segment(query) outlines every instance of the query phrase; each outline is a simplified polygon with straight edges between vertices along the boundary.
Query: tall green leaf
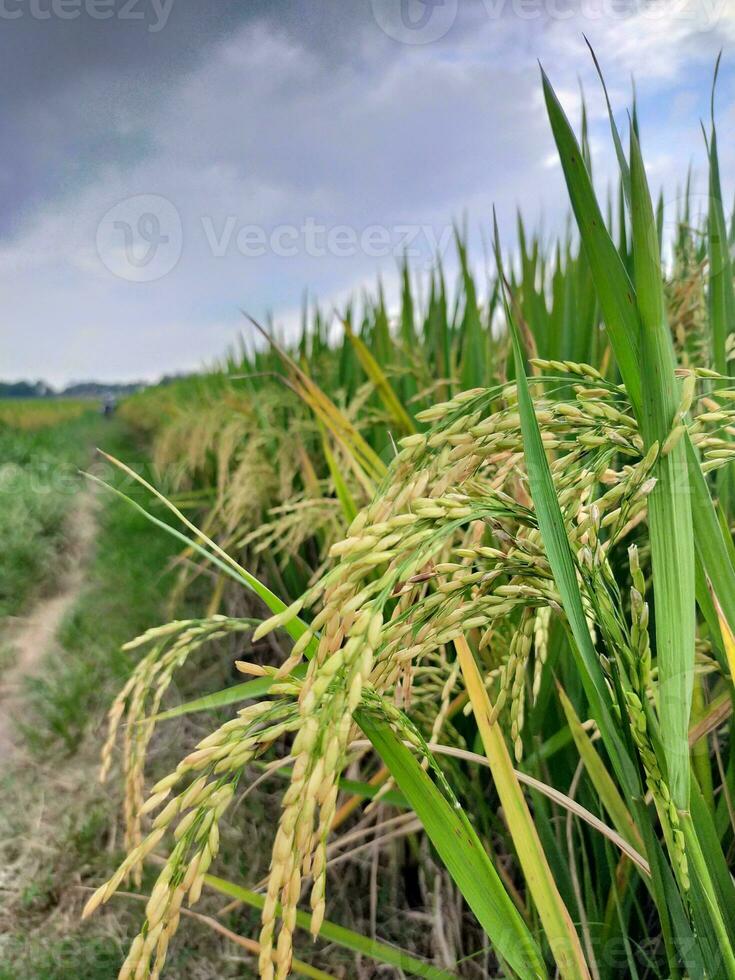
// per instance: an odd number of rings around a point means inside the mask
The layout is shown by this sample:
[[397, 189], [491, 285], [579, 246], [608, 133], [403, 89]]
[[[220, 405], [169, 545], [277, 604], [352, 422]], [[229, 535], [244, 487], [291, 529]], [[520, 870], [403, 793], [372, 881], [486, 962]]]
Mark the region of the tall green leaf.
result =
[[546, 75], [542, 69], [542, 82], [549, 120], [559, 153], [573, 209], [597, 291], [603, 317], [622, 376], [634, 407], [638, 413], [642, 404], [642, 390], [638, 356], [640, 329], [632, 284], [620, 260], [619, 254], [606, 228], [580, 148], [560, 103]]
[[[689, 800], [690, 759], [688, 740], [694, 666], [695, 613], [694, 546], [685, 443], [680, 439], [668, 452], [660, 455], [655, 467], [656, 485], [649, 496], [648, 509], [655, 603], [655, 634], [659, 678], [658, 691], [661, 736], [672, 796], [679, 808], [687, 809]], [[671, 336], [665, 313], [657, 228], [640, 149], [635, 133], [631, 131], [631, 206], [637, 303], [641, 323], [640, 358], [645, 381], [641, 425], [645, 448], [665, 444], [675, 421], [680, 401]]]
[[[577, 579], [576, 566], [553, 483], [528, 385], [518, 329], [504, 293], [505, 314], [513, 346], [520, 419], [529, 483], [537, 520], [552, 571], [575, 643], [571, 645], [579, 664], [581, 677], [592, 711], [613, 763], [628, 794], [633, 797], [639, 792], [640, 786], [634, 765], [623, 744], [611, 714], [609, 694], [597, 654], [592, 643]], [[495, 230], [496, 258], [502, 276], [502, 263], [496, 224]]]
[[565, 978], [590, 978], [589, 972], [579, 939], [550, 867], [535, 824], [516, 776], [504, 738], [497, 721], [491, 721], [492, 711], [484, 682], [465, 637], [454, 640], [463, 676], [488, 761], [523, 873], [537, 909], [561, 976]]
[[416, 813], [444, 864], [482, 927], [502, 957], [520, 977], [547, 977], [547, 971], [536, 943], [501, 882], [477, 835], [460, 809], [450, 804], [386, 721], [363, 709], [357, 712], [356, 720], [390, 770], [394, 779]]

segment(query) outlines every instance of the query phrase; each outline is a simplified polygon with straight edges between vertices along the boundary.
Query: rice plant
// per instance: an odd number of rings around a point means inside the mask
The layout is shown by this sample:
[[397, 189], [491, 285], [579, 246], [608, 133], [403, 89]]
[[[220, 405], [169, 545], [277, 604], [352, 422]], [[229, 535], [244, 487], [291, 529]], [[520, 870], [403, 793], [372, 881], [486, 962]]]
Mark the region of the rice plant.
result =
[[[735, 384], [729, 375], [735, 314], [730, 233], [722, 207], [714, 116], [708, 134], [709, 210], [698, 230], [685, 202], [668, 269], [661, 263], [662, 211], [651, 199], [634, 116], [627, 153], [611, 112], [610, 124], [620, 171], [620, 211], [604, 218], [593, 188], [587, 140], [578, 141], [547, 78], [543, 91], [579, 234], [550, 250], [520, 224], [520, 270], [502, 254], [495, 229], [495, 278], [481, 305], [461, 235], [456, 236], [461, 279], [455, 294], [438, 266], [423, 310], [414, 300], [408, 268], [404, 269], [401, 313], [393, 327], [382, 295], [344, 312], [342, 337], [335, 342], [318, 312], [294, 349], [271, 335], [268, 348], [233, 354], [218, 373], [132, 398], [125, 411], [153, 433], [164, 491], [140, 480], [169, 510], [173, 524], [150, 520], [179, 539], [193, 566], [213, 566], [219, 578], [207, 616], [154, 628], [130, 645], [141, 650], [140, 662], [111, 709], [102, 774], [109, 772], [122, 728], [127, 857], [86, 905], [90, 914], [155, 857], [159, 873], [120, 977], [159, 977], [183, 909], [208, 887], [261, 910], [258, 969], [264, 979], [313, 971], [293, 950], [299, 928], [417, 976], [735, 977], [735, 892], [730, 869], [735, 826], [730, 738], [735, 637], [735, 557], [730, 533]], [[410, 816], [399, 824], [405, 834], [426, 836], [488, 941], [457, 964], [438, 954], [435, 963], [343, 929], [329, 919], [330, 843], [355, 807], [388, 798]], [[287, 775], [268, 879], [261, 890], [213, 876], [222, 822], [256, 772], [259, 779]], [[167, 712], [160, 705], [176, 669], [208, 642], [224, 634], [243, 634], [242, 683]], [[226, 705], [243, 705], [146, 791], [145, 753], [155, 726], [174, 716]], [[249, 595], [247, 617], [220, 611], [227, 587]], [[246, 653], [266, 635], [274, 639], [279, 660]]]

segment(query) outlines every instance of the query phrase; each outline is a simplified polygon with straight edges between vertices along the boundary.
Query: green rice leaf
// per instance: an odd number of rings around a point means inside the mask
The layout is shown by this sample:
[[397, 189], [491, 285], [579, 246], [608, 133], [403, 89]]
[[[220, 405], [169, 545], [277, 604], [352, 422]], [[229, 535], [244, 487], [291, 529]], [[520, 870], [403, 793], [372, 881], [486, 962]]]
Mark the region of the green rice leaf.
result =
[[717, 144], [717, 136], [714, 118], [714, 94], [721, 56], [718, 56], [713, 79], [711, 103], [711, 129], [708, 145], [709, 169], [709, 211], [707, 224], [709, 268], [709, 304], [712, 339], [713, 367], [721, 374], [728, 375], [728, 364], [726, 352], [726, 338], [735, 325], [735, 287], [733, 281], [733, 270], [729, 247], [727, 226], [724, 213]]
[[640, 328], [632, 285], [615, 246], [606, 228], [580, 148], [560, 103], [546, 75], [542, 69], [542, 80], [548, 115], [564, 173], [573, 209], [597, 291], [603, 317], [622, 376], [632, 403], [638, 414], [642, 403], [642, 390], [638, 354]]
[[[655, 606], [655, 638], [659, 674], [658, 693], [661, 736], [672, 796], [679, 808], [687, 808], [689, 796], [690, 762], [688, 735], [694, 667], [695, 609], [694, 546], [685, 443], [681, 440], [665, 455], [661, 453], [654, 470], [657, 481], [648, 501]], [[631, 132], [631, 205], [637, 302], [641, 325], [640, 352], [642, 371], [647, 380], [643, 390], [642, 433], [646, 450], [656, 444], [663, 446], [672, 429], [680, 401], [671, 336], [666, 319], [656, 224], [638, 140]]]
[[[538, 523], [551, 567], [574, 640], [572, 647], [580, 669], [580, 674], [591, 709], [618, 775], [628, 795], [635, 796], [639, 789], [637, 772], [623, 744], [611, 715], [609, 695], [597, 654], [591, 640], [578, 583], [575, 562], [554, 487], [528, 385], [518, 330], [507, 299], [504, 295], [506, 320], [511, 334], [515, 362], [519, 409], [529, 483]], [[495, 225], [496, 259], [502, 272], [498, 233]]]
[[590, 974], [579, 939], [550, 867], [537, 830], [513, 767], [503, 735], [497, 722], [491, 721], [491, 707], [484, 683], [466, 639], [462, 636], [454, 640], [463, 676], [488, 761], [523, 873], [537, 909], [561, 976], [567, 978], [589, 978]]
[[[263, 697], [269, 690], [274, 681], [271, 677], [257, 677], [250, 681], [235, 685], [190, 701], [183, 703], [156, 715], [153, 720], [157, 722], [200, 712], [213, 710], [245, 701]], [[298, 665], [293, 672], [294, 676], [303, 677], [305, 670], [305, 665]]]
[[500, 955], [521, 978], [546, 977], [547, 972], [537, 945], [515, 906], [509, 897], [479, 839], [461, 810], [451, 805], [386, 721], [363, 709], [357, 712], [356, 720], [375, 748], [418, 817], [447, 869], [484, 930]]
[[361, 338], [354, 334], [348, 322], [344, 321], [344, 327], [347, 335], [354, 348], [358, 359], [363, 369], [373, 384], [385, 408], [401, 435], [416, 433], [416, 428], [412, 419], [404, 407], [384, 371]]
[[[259, 596], [274, 615], [287, 610], [287, 605], [258, 579], [236, 562], [214, 542], [188, 520], [172, 503], [141, 476], [113, 457], [103, 454], [111, 462], [120, 468], [147, 489], [182, 521], [197, 537], [190, 537], [156, 517], [131, 497], [92, 474], [84, 474], [87, 478], [115, 494], [126, 502], [154, 525], [174, 537], [199, 554], [227, 575]], [[308, 628], [306, 623], [298, 617], [294, 617], [283, 627], [295, 641], [299, 639]], [[308, 657], [312, 656], [316, 649], [317, 641], [313, 638], [304, 654]], [[200, 544], [200, 540], [205, 542], [206, 547]]]

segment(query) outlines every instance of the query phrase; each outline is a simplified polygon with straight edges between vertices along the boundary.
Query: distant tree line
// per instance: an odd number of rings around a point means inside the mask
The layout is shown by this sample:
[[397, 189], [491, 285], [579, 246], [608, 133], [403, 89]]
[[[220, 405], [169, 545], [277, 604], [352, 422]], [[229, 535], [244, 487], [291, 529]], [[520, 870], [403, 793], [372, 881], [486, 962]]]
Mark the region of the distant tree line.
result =
[[[0, 381], [0, 398], [28, 399], [47, 398], [102, 398], [106, 396], [124, 397], [148, 386], [149, 382], [109, 383], [93, 381], [75, 382], [57, 390], [42, 380], [30, 381], [21, 380], [12, 382]], [[180, 375], [166, 375], [158, 384], [165, 384], [177, 379]]]

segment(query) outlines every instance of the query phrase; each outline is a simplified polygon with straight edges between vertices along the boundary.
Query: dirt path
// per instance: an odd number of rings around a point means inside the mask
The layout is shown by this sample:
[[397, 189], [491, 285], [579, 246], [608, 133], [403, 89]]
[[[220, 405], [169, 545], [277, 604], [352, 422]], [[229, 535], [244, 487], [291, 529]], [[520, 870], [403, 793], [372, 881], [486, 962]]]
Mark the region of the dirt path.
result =
[[94, 543], [96, 502], [93, 490], [86, 488], [81, 490], [74, 505], [67, 518], [67, 541], [64, 565], [60, 573], [57, 593], [38, 602], [27, 615], [11, 620], [2, 638], [14, 654], [12, 666], [0, 676], [0, 762], [7, 763], [19, 750], [19, 742], [15, 719], [22, 707], [22, 687], [24, 678], [35, 671], [54, 648], [58, 631], [64, 617], [76, 601], [84, 585], [85, 570]]

